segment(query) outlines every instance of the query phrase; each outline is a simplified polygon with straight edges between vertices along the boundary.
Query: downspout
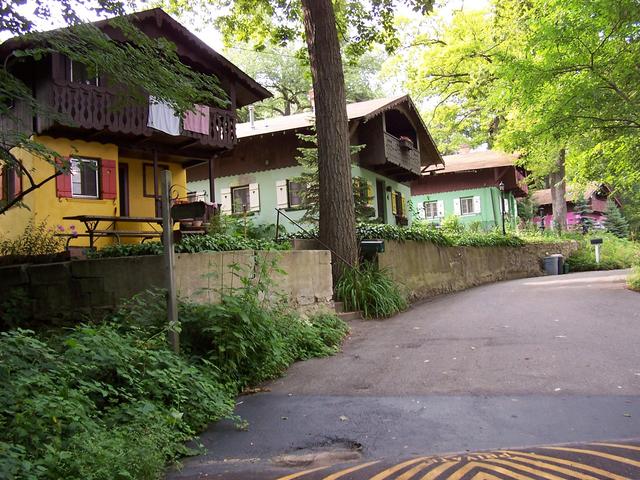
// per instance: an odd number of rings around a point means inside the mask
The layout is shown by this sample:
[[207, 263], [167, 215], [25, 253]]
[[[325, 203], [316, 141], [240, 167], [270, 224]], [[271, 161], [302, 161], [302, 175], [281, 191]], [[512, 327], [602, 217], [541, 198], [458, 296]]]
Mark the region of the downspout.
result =
[[496, 214], [494, 196], [494, 187], [490, 187], [490, 193], [492, 209], [494, 224], [495, 227], [498, 228], [497, 216]]

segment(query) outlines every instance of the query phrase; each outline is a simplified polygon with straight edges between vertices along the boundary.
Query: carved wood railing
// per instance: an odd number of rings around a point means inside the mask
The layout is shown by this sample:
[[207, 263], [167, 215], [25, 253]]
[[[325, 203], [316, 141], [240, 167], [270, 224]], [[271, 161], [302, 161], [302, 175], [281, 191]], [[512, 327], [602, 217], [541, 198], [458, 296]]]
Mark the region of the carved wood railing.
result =
[[402, 147], [399, 139], [392, 135], [384, 131], [384, 138], [386, 158], [387, 161], [403, 168], [420, 176], [420, 154], [418, 150], [412, 147], [410, 148]]
[[[64, 118], [68, 118], [68, 125], [79, 128], [94, 130], [107, 130], [113, 133], [129, 134], [147, 136], [162, 133], [147, 126], [148, 118], [148, 107], [132, 97], [127, 98], [105, 88], [79, 84], [52, 84], [49, 88], [47, 94], [51, 106], [55, 112]], [[181, 129], [181, 136], [198, 140], [200, 144], [206, 146], [231, 148], [236, 143], [236, 122], [235, 115], [230, 111], [210, 107], [210, 119], [208, 135]], [[53, 125], [46, 123], [42, 123], [41, 131]]]

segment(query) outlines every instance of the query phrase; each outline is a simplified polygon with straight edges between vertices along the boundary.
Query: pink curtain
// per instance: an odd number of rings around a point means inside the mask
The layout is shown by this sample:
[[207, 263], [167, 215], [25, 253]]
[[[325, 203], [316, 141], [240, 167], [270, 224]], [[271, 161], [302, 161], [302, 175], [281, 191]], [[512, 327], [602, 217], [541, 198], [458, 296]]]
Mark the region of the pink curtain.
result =
[[200, 133], [205, 135], [209, 135], [210, 110], [208, 106], [199, 105], [195, 105], [194, 111], [190, 111], [185, 113], [183, 125], [184, 130]]

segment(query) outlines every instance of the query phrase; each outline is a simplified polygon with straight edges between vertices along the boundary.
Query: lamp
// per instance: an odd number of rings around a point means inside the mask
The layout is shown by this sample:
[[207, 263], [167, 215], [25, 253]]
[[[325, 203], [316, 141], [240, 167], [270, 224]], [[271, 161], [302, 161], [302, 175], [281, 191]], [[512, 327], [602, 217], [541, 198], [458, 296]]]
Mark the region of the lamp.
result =
[[502, 229], [503, 235], [507, 236], [506, 235], [505, 216], [504, 194], [505, 186], [503, 181], [499, 181], [501, 182], [497, 185], [500, 191], [501, 201], [501, 211], [502, 225]]

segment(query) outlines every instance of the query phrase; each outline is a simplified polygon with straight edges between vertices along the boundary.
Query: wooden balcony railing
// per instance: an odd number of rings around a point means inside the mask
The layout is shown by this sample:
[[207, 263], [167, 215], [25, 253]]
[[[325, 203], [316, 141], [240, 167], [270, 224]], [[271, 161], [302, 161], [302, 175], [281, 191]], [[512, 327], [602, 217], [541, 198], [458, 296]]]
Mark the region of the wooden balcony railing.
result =
[[[147, 126], [148, 116], [148, 106], [137, 101], [132, 98], [128, 99], [106, 88], [77, 84], [51, 84], [46, 93], [51, 108], [63, 118], [68, 118], [71, 127], [93, 130], [106, 130], [112, 133], [146, 136], [158, 135], [162, 133]], [[210, 107], [210, 127], [208, 135], [185, 130], [181, 130], [181, 136], [194, 139], [204, 146], [232, 148], [236, 141], [236, 122], [235, 115], [230, 111]], [[53, 121], [40, 122], [39, 133], [53, 126]]]
[[388, 162], [401, 167], [419, 176], [421, 171], [420, 168], [420, 152], [416, 149], [412, 147], [409, 148], [401, 146], [401, 141], [394, 136], [384, 131], [385, 153], [387, 162]]

